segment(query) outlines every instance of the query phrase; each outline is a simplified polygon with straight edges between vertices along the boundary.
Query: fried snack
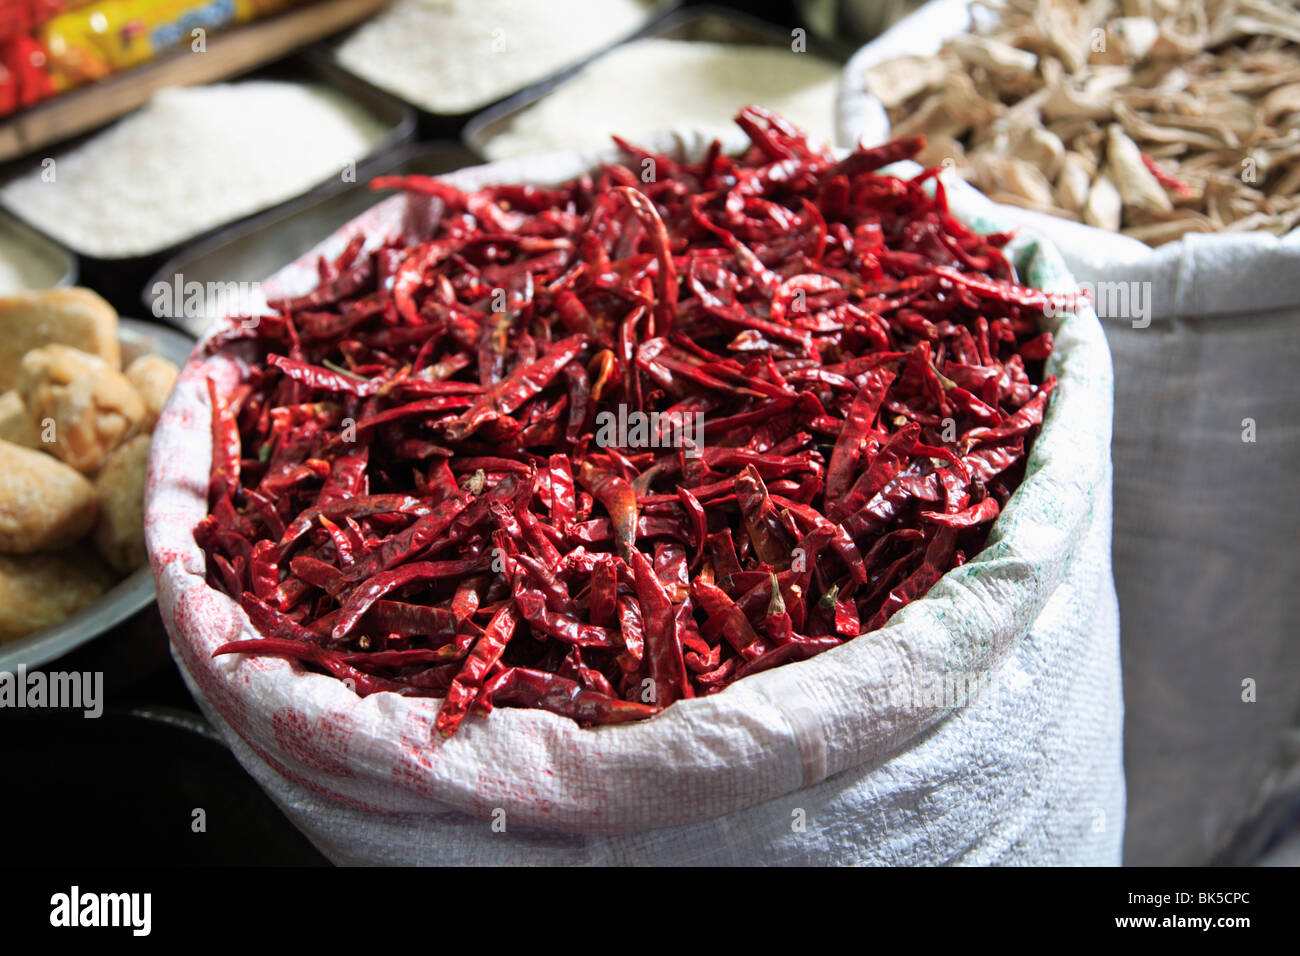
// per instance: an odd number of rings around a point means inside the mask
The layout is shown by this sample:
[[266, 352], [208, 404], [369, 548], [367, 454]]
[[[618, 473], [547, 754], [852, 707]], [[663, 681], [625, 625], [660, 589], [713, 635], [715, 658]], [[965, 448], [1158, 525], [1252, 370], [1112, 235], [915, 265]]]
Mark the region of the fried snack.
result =
[[141, 425], [142, 430], [151, 432], [180, 370], [175, 364], [159, 355], [147, 354], [138, 358], [129, 365], [125, 372], [126, 377], [137, 391], [145, 407], [145, 417]]
[[47, 454], [0, 440], [0, 551], [23, 554], [64, 547], [82, 537], [94, 526], [98, 512], [97, 496], [93, 485], [78, 472]]
[[120, 365], [120, 350], [117, 336], [118, 324], [116, 312], [103, 298], [87, 288], [68, 288], [0, 296], [0, 391], [14, 388], [19, 378], [22, 357], [30, 350], [53, 344], [69, 345], [98, 356], [116, 370]]
[[35, 426], [21, 396], [15, 391], [11, 390], [0, 395], [0, 440], [30, 448], [39, 449], [41, 445], [39, 431]]
[[24, 556], [0, 555], [0, 642], [12, 640], [61, 621], [95, 601], [113, 585], [114, 578], [93, 553], [81, 549]]
[[53, 421], [55, 441], [47, 446], [49, 451], [84, 474], [93, 474], [100, 468], [111, 450], [138, 431], [145, 417], [145, 406], [129, 381], [103, 359], [63, 345], [51, 345], [29, 352], [22, 360], [18, 389], [38, 429]]
[[95, 544], [104, 560], [118, 572], [126, 574], [143, 565], [147, 560], [144, 537], [143, 499], [145, 479], [145, 470], [150, 444], [149, 435], [138, 435], [117, 448], [109, 455], [94, 484], [100, 505], [99, 519], [94, 534]]

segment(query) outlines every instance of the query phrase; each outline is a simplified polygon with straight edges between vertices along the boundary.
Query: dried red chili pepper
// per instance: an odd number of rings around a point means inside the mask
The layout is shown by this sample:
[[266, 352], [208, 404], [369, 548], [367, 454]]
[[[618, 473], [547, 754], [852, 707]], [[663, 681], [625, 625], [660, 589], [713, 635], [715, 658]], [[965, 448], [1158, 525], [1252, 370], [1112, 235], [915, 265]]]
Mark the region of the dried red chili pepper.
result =
[[607, 694], [583, 689], [578, 683], [555, 674], [518, 667], [514, 667], [497, 674], [484, 689], [483, 695], [497, 705], [507, 704], [519, 707], [539, 708], [588, 724], [611, 724], [643, 719], [659, 712], [660, 707], [622, 700]]
[[505, 604], [493, 617], [483, 635], [479, 637], [464, 664], [460, 669], [440, 707], [435, 723], [436, 729], [445, 736], [453, 734], [481, 691], [483, 682], [492, 666], [500, 660], [520, 620], [520, 614], [512, 604]]
[[[375, 182], [440, 199], [410, 234], [369, 251], [355, 238], [338, 259], [321, 263], [319, 287], [248, 327], [215, 337], [212, 348], [237, 339], [254, 356], [246, 381], [228, 393], [210, 381], [213, 451], [208, 515], [194, 531], [209, 560], [209, 581], [237, 598], [263, 637], [219, 650], [282, 656], [353, 681], [358, 691], [444, 696], [436, 729], [452, 734], [470, 711], [506, 706], [542, 708], [589, 725], [645, 718], [679, 699], [716, 692], [753, 673], [812, 656], [877, 627], [979, 548], [1016, 485], [1056, 383], [1038, 376], [1054, 345], [1042, 313], [1074, 301], [1021, 286], [1001, 249], [1008, 235], [980, 236], [952, 218], [934, 169], [905, 180], [880, 171], [924, 148], [914, 137], [835, 159], [778, 116], [751, 106], [737, 118], [753, 145], [735, 158], [714, 147], [699, 163], [679, 162], [620, 143], [633, 161], [656, 160], [654, 183], [621, 164], [552, 188], [500, 185], [469, 193], [421, 176]], [[625, 433], [599, 430], [602, 414], [626, 423]]]

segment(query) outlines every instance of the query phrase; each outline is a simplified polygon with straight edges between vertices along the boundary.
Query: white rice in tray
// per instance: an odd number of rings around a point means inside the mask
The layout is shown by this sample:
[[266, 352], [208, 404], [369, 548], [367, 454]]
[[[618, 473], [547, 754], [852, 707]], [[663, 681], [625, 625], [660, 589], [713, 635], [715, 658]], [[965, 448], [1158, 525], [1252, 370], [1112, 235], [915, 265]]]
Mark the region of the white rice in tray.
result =
[[432, 113], [455, 114], [476, 109], [584, 59], [646, 24], [654, 8], [652, 0], [398, 0], [394, 4], [360, 27], [339, 48], [336, 59], [344, 68], [401, 98]]
[[692, 127], [725, 133], [733, 128], [733, 118], [744, 105], [755, 104], [774, 110], [812, 134], [815, 141], [828, 142], [832, 139], [834, 106], [839, 74], [839, 65], [812, 55], [783, 48], [658, 39], [648, 39], [625, 45], [593, 62], [578, 75], [517, 116], [504, 131], [487, 142], [483, 150], [491, 160], [532, 153], [605, 147], [614, 133], [631, 142], [650, 132], [670, 127]]
[[150, 254], [299, 194], [364, 156], [385, 133], [385, 127], [343, 96], [322, 87], [287, 82], [253, 81], [162, 90], [142, 109], [55, 159], [53, 168], [40, 164], [0, 190], [0, 204], [77, 252], [101, 258], [122, 258]]

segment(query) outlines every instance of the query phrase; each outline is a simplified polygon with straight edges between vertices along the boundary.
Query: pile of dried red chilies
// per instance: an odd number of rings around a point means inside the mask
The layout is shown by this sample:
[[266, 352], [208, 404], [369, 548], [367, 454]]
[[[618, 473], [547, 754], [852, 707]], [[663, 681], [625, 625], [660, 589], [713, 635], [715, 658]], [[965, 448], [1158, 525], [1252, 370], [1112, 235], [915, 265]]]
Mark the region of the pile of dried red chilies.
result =
[[[232, 326], [211, 348], [238, 343], [251, 371], [233, 394], [211, 387], [213, 448], [209, 514], [196, 529], [211, 583], [238, 600], [264, 638], [227, 644], [216, 652], [280, 655], [351, 681], [356, 691], [444, 697], [436, 727], [450, 735], [472, 708], [534, 707], [597, 725], [645, 718], [679, 699], [714, 693], [746, 675], [812, 656], [876, 628], [978, 548], [1021, 477], [1026, 453], [1056, 381], [1041, 374], [1053, 340], [1039, 328], [1044, 308], [1070, 305], [1020, 285], [1001, 250], [1007, 235], [978, 236], [951, 217], [934, 169], [906, 181], [877, 171], [923, 147], [915, 138], [833, 159], [778, 117], [751, 106], [737, 117], [752, 144], [738, 159], [713, 148], [700, 163], [682, 163], [618, 142], [630, 160], [554, 188], [502, 184], [469, 194], [421, 176], [375, 182], [412, 194], [404, 235], [367, 252], [358, 238], [334, 261], [321, 260], [319, 286], [247, 329]], [[607, 412], [633, 426], [601, 430]], [[704, 422], [690, 443], [679, 423]]]

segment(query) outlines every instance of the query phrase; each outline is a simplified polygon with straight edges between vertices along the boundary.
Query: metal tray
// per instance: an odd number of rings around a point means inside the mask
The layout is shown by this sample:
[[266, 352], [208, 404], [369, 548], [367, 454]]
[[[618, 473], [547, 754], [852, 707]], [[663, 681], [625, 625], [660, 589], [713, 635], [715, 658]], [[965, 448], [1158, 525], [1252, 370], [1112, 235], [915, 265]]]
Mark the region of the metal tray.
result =
[[[657, 27], [664, 18], [674, 13], [682, 4], [684, 0], [662, 0], [650, 6], [645, 23], [635, 31], [618, 38], [579, 61], [525, 86], [496, 100], [460, 113], [435, 113], [402, 99], [417, 113], [420, 139], [454, 138], [459, 135], [467, 122], [495, 104], [506, 102], [516, 96], [553, 84], [578, 72], [588, 63], [621, 44], [644, 36]], [[308, 55], [326, 60], [353, 79], [389, 96], [397, 96], [340, 67], [334, 59], [334, 52], [344, 37], [322, 43], [308, 51]]]
[[[724, 7], [703, 6], [671, 13], [624, 42], [648, 38], [771, 46], [790, 48], [791, 33], [773, 24]], [[482, 111], [466, 124], [461, 135], [463, 142], [478, 155], [486, 158], [486, 144], [508, 128], [517, 116], [569, 81], [588, 64], [599, 57], [593, 57], [577, 68], [535, 85]], [[808, 53], [841, 64], [844, 57], [811, 39], [807, 46]], [[599, 55], [604, 57], [615, 48], [610, 48]]]
[[[43, 154], [64, 140], [102, 126], [139, 107], [159, 88], [217, 82], [284, 57], [299, 47], [358, 22], [386, 4], [389, 0], [313, 0], [250, 22], [226, 25], [210, 32], [203, 54], [195, 56], [189, 42], [179, 44], [144, 62], [0, 116], [0, 159], [7, 161], [42, 150]], [[203, 12], [192, 11], [184, 30], [203, 24]], [[73, 3], [57, 2], [46, 7], [85, 7], [88, 0]], [[139, 21], [114, 28], [103, 36], [139, 27]], [[99, 13], [98, 19], [121, 17], [116, 10]], [[232, 6], [228, 2], [208, 6]], [[108, 25], [100, 24], [101, 30], [109, 31]]]
[[[12, 641], [0, 643], [0, 671], [12, 672], [19, 667], [34, 668], [57, 658], [122, 623], [153, 602], [155, 596], [154, 581], [149, 566], [144, 566], [126, 577], [96, 602], [57, 624]], [[143, 354], [157, 353], [181, 366], [188, 360], [194, 344], [191, 338], [165, 326], [125, 318], [119, 320], [119, 340], [122, 344], [124, 364]]]
[[[239, 78], [290, 80], [315, 83], [329, 87], [349, 98], [385, 126], [387, 131], [358, 162], [358, 180], [361, 167], [413, 139], [416, 126], [415, 112], [402, 102], [364, 83], [330, 63], [308, 56], [298, 56]], [[93, 287], [121, 312], [133, 311], [140, 282], [162, 262], [192, 244], [271, 210], [281, 209], [307, 197], [324, 197], [349, 188], [339, 176], [331, 176], [280, 202], [229, 221], [151, 253], [124, 258], [100, 258], [72, 250], [79, 258], [82, 284]], [[2, 171], [5, 180], [27, 170], [29, 163], [17, 168], [12, 164]], [[34, 223], [26, 222], [28, 226], [51, 242], [60, 243]], [[83, 137], [61, 146], [61, 151], [74, 148], [87, 138]]]
[[67, 250], [13, 216], [0, 210], [0, 233], [8, 233], [19, 238], [32, 249], [37, 257], [47, 261], [49, 265], [49, 276], [54, 277], [54, 281], [32, 288], [67, 287], [76, 283], [78, 275], [77, 259]]
[[[178, 275], [186, 282], [260, 282], [384, 198], [369, 188], [369, 180], [375, 176], [395, 174], [441, 174], [479, 162], [476, 156], [454, 141], [444, 143], [410, 144], [358, 167], [358, 182], [327, 196], [307, 196], [227, 228], [201, 242], [193, 244], [161, 265], [139, 290], [139, 300], [148, 314], [154, 314], [152, 290], [157, 283], [172, 285]], [[217, 317], [157, 316], [162, 320], [200, 336], [209, 321]]]

